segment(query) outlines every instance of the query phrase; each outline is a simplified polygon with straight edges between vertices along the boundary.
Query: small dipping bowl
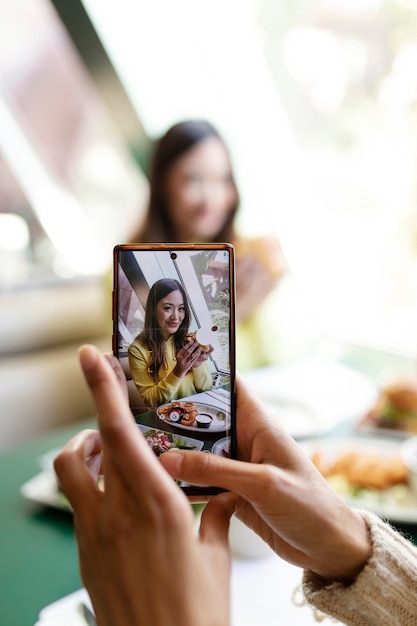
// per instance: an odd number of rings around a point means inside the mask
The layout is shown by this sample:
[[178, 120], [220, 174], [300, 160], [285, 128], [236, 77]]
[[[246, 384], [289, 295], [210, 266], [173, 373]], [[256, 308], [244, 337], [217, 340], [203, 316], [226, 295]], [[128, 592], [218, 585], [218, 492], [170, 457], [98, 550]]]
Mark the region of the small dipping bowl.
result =
[[170, 409], [169, 414], [169, 418], [171, 422], [175, 423], [179, 422], [182, 418], [184, 414], [184, 410], [180, 407], [174, 407]]
[[199, 413], [196, 417], [197, 426], [200, 428], [204, 428], [208, 429], [210, 426], [212, 422], [213, 417], [209, 415], [204, 413]]
[[404, 441], [401, 448], [401, 453], [402, 459], [409, 471], [409, 485], [413, 492], [417, 495], [417, 436], [412, 436]]

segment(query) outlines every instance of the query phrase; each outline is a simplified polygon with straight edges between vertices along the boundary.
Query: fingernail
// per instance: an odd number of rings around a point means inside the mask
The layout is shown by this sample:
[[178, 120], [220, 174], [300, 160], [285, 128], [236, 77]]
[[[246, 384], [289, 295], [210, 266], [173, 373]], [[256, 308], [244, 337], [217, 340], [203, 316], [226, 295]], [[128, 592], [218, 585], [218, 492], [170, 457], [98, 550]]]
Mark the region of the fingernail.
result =
[[172, 449], [167, 452], [161, 455], [160, 459], [163, 465], [166, 470], [172, 477], [178, 477], [181, 473], [183, 461], [183, 453], [175, 449]]
[[96, 365], [98, 356], [98, 350], [94, 346], [90, 345], [84, 345], [79, 348], [79, 356], [82, 368], [86, 370], [90, 369]]

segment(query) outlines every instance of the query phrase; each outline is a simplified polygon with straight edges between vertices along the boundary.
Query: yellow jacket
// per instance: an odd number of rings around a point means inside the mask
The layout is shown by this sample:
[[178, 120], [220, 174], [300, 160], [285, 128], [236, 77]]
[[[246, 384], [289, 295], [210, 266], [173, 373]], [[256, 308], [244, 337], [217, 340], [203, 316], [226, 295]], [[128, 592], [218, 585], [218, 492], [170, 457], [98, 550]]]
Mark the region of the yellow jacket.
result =
[[129, 346], [128, 355], [131, 376], [146, 406], [155, 407], [170, 401], [200, 392], [206, 391], [212, 388], [212, 378], [208, 364], [204, 363], [188, 372], [181, 380], [172, 372], [176, 364], [174, 341], [172, 335], [166, 343], [166, 358], [167, 368], [160, 367], [158, 383], [153, 379], [152, 375], [148, 370], [148, 348], [137, 339]]

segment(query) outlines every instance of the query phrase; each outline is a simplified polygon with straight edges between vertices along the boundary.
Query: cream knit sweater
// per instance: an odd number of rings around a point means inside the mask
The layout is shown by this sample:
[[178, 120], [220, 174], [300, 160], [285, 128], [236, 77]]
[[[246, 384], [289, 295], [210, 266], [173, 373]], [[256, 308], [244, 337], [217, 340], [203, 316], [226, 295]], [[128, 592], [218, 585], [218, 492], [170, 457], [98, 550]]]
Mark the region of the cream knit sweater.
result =
[[331, 583], [310, 571], [305, 571], [303, 577], [303, 593], [309, 603], [321, 611], [332, 616], [348, 626], [417, 626], [417, 548], [405, 538], [376, 516], [370, 513], [361, 512], [369, 531], [373, 547], [372, 556], [354, 583], [348, 586], [338, 583]]

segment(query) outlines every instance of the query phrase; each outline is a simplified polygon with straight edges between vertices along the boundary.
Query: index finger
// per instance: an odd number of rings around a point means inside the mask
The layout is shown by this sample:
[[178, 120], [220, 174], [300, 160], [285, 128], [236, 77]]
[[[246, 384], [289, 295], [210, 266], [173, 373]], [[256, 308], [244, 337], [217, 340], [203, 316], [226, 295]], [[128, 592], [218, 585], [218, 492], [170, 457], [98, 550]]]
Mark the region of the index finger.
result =
[[110, 365], [113, 370], [127, 400], [129, 399], [127, 383], [126, 377], [122, 367], [119, 360], [113, 355], [109, 353], [103, 355], [104, 357]]
[[[146, 493], [152, 493], [166, 497], [167, 489], [172, 489], [174, 483], [160, 465], [141, 434], [134, 420], [125, 395], [110, 365], [94, 346], [83, 346], [80, 350], [80, 361], [87, 381], [94, 398], [98, 414], [98, 421], [106, 457], [111, 457], [113, 466], [117, 468], [127, 487], [141, 497]], [[112, 478], [109, 474], [106, 478], [107, 483]]]
[[[265, 491], [268, 481], [268, 476], [281, 470], [268, 465], [253, 464], [242, 461], [223, 458], [218, 455], [199, 452], [177, 450], [173, 450], [160, 456], [160, 461], [167, 471], [173, 478], [182, 480], [198, 486], [215, 486], [235, 493], [252, 502], [256, 502], [265, 499]], [[262, 489], [258, 488], [262, 484]]]

